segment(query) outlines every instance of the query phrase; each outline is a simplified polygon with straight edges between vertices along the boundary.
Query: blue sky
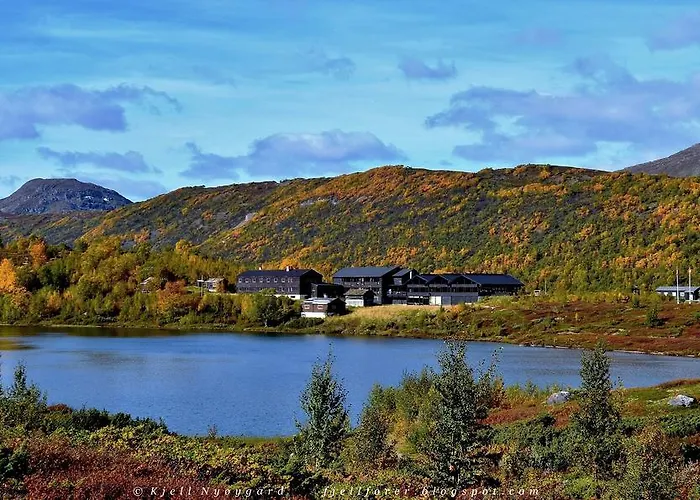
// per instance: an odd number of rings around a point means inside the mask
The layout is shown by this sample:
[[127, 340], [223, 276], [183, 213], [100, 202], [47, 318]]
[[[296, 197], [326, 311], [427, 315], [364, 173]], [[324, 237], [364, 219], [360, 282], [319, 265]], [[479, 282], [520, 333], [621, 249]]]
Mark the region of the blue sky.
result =
[[0, 3], [0, 197], [8, 194], [33, 177], [73, 177], [106, 185], [137, 201], [185, 185], [218, 185], [257, 180], [332, 175], [389, 164], [471, 171], [534, 162], [566, 164], [611, 170], [670, 154], [700, 141], [700, 6], [690, 1], [613, 0], [429, 1], [201, 0], [119, 0], [36, 0]]

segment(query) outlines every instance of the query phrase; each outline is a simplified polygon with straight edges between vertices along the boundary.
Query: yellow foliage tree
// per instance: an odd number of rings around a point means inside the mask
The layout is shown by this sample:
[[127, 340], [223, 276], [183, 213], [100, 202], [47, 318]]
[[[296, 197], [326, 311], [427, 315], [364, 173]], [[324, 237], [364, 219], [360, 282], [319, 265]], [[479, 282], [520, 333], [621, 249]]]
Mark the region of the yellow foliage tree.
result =
[[13, 263], [8, 259], [3, 259], [0, 263], [0, 293], [5, 294], [14, 294], [22, 292], [22, 288], [18, 285], [16, 272]]
[[29, 250], [30, 255], [33, 268], [37, 269], [43, 265], [48, 261], [47, 248], [46, 243], [42, 240], [40, 240], [30, 245]]

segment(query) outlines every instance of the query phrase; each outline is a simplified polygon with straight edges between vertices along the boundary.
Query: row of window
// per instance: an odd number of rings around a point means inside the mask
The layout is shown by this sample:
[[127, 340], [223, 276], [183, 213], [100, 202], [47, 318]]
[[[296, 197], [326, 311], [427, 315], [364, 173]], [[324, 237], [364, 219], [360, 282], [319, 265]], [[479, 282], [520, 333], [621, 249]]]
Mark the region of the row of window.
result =
[[342, 283], [380, 283], [382, 279], [378, 278], [365, 278], [359, 277], [361, 278], [341, 278]]
[[[297, 293], [298, 289], [294, 287], [282, 287], [276, 286], [278, 287], [274, 287], [275, 291], [279, 293]], [[263, 288], [257, 287], [238, 287], [238, 292], [249, 293], [247, 292], [254, 293], [259, 291]]]
[[[240, 278], [238, 283], [278, 283], [278, 278], [276, 277], [272, 278], [268, 277], [264, 278], [262, 277], [258, 278], [254, 277], [252, 278]], [[284, 283], [288, 282], [293, 283], [297, 281], [296, 279], [292, 278], [287, 278], [283, 277], [279, 278], [279, 282]]]

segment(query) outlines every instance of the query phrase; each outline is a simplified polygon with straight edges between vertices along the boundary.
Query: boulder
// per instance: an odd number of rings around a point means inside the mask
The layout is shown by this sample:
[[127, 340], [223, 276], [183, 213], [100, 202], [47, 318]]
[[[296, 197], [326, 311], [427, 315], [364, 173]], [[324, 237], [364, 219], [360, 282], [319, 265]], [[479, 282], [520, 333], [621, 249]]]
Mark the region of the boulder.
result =
[[669, 400], [668, 404], [672, 406], [681, 407], [688, 407], [692, 406], [695, 402], [695, 398], [680, 394], [681, 395], [677, 395]]
[[551, 394], [547, 399], [547, 404], [551, 405], [555, 404], [559, 404], [567, 402], [571, 397], [571, 393], [568, 391], [561, 391]]

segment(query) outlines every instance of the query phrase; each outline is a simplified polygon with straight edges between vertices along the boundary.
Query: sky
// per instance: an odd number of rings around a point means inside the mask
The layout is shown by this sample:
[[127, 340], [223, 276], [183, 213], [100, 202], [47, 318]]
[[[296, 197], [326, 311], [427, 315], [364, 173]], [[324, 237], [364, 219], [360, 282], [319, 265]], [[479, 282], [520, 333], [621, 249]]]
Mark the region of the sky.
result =
[[700, 141], [700, 8], [695, 0], [521, 0], [441, 0], [437, 2], [405, 0], [196, 0], [36, 0], [0, 2], [0, 197], [7, 196], [29, 178], [70, 177], [115, 189], [132, 200], [142, 200], [179, 187], [336, 175], [388, 164], [467, 171], [529, 163], [549, 163], [613, 170], [668, 155]]

